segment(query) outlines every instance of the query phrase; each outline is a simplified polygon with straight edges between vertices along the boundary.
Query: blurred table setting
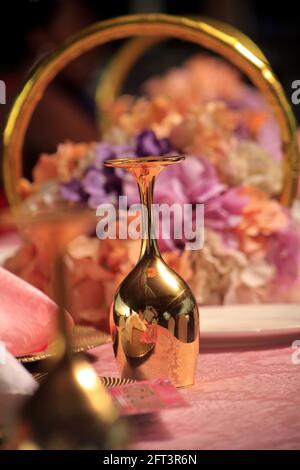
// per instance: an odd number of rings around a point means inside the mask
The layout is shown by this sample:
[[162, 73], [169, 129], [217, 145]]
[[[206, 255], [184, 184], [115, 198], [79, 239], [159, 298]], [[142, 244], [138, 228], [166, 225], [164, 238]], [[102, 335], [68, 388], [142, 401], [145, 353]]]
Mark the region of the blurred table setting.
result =
[[[244, 344], [233, 334], [224, 330], [222, 336], [214, 335], [210, 317], [206, 314], [204, 309], [203, 330], [195, 386], [178, 390], [186, 405], [176, 409], [163, 409], [159, 412], [137, 416], [129, 448], [136, 449], [299, 449], [300, 441], [300, 350], [300, 327], [290, 330], [286, 336], [282, 330], [270, 336], [259, 333], [249, 336], [249, 319], [246, 330], [249, 344], [245, 346], [245, 331], [239, 331]], [[33, 353], [31, 362], [20, 363], [23, 354], [43, 349], [53, 339], [54, 329], [52, 322], [43, 321], [43, 328], [39, 330], [40, 320], [35, 324], [32, 307], [34, 302], [38, 302], [46, 317], [53, 317], [53, 303], [37, 290], [1, 268], [1, 336], [7, 343], [1, 343], [0, 368], [1, 420], [2, 434], [12, 425], [22, 404], [39, 387], [37, 380], [49, 372], [45, 361], [36, 362]], [[111, 381], [119, 376], [111, 342], [91, 349], [87, 352], [89, 361], [99, 377], [110, 377]], [[12, 311], [18, 312], [19, 324], [11, 314]], [[12, 322], [5, 325], [3, 311]], [[233, 315], [233, 320], [239, 330], [238, 319]], [[19, 361], [11, 355], [10, 351], [19, 357]], [[25, 295], [25, 300], [20, 307], [20, 301]], [[113, 387], [119, 384], [111, 382]]]

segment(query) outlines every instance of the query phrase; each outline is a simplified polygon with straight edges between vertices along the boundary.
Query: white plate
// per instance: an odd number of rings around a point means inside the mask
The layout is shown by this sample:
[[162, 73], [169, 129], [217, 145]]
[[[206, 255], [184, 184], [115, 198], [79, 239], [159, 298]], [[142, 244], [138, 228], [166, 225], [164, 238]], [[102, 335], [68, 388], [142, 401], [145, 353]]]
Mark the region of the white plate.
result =
[[260, 346], [274, 344], [290, 344], [296, 339], [300, 339], [300, 304], [266, 304], [256, 305], [234, 305], [203, 307], [199, 306], [200, 318], [200, 327], [201, 347], [206, 348], [233, 347], [239, 347]]

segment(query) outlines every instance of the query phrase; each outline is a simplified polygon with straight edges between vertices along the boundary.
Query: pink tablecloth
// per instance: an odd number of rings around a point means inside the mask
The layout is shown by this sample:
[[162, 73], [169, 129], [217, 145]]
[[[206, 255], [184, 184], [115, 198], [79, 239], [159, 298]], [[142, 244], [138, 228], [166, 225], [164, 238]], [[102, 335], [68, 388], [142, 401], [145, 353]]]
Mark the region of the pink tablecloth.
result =
[[[300, 365], [294, 365], [291, 360], [292, 348], [285, 348], [232, 352], [213, 352], [200, 354], [197, 375], [196, 385], [180, 391], [190, 406], [185, 408], [167, 410], [151, 417], [141, 417], [138, 422], [138, 430], [133, 449], [300, 449]], [[99, 375], [118, 375], [111, 345], [105, 345], [92, 351], [97, 356], [94, 364]]]

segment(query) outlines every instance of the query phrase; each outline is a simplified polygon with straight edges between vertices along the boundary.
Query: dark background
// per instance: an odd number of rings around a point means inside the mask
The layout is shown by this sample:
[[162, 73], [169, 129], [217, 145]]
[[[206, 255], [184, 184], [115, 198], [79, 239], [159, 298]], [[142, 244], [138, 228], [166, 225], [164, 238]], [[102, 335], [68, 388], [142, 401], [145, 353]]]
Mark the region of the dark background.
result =
[[[58, 47], [67, 37], [93, 22], [126, 14], [145, 12], [163, 12], [178, 15], [205, 15], [227, 22], [237, 27], [252, 38], [264, 52], [284, 87], [288, 96], [291, 97], [291, 84], [293, 80], [300, 79], [300, 67], [298, 59], [298, 47], [300, 43], [299, 17], [296, 3], [289, 0], [278, 2], [251, 0], [184, 0], [180, 1], [168, 0], [73, 0], [12, 0], [8, 2], [1, 2], [0, 48], [0, 79], [5, 81], [7, 88], [7, 105], [0, 105], [0, 129], [1, 135], [10, 106], [34, 63], [46, 53]], [[87, 55], [59, 76], [50, 88], [34, 116], [29, 130], [24, 153], [24, 167], [26, 176], [30, 176], [32, 167], [41, 151], [53, 152], [57, 143], [67, 138], [77, 141], [91, 140], [99, 138], [99, 130], [95, 122], [94, 93], [97, 78], [118, 45], [106, 45], [98, 51]], [[183, 59], [194, 51], [192, 46], [181, 43], [175, 45], [172, 41], [159, 47], [160, 61], [156, 60], [158, 50], [153, 50], [135, 68], [125, 85], [125, 91], [137, 93], [139, 84], [149, 75], [159, 72]], [[300, 121], [300, 106], [294, 106], [295, 113]]]

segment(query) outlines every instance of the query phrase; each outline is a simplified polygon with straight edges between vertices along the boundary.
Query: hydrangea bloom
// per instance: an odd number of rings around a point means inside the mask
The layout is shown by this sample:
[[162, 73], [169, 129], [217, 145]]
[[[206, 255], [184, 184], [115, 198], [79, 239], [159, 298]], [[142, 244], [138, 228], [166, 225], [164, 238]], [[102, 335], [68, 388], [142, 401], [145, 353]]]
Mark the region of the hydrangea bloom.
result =
[[[172, 204], [203, 203], [205, 216], [205, 237], [203, 250], [182, 252], [185, 240], [163, 239], [168, 224], [161, 220], [159, 242], [166, 259], [191, 284], [198, 301], [207, 304], [266, 302], [300, 302], [300, 233], [295, 214], [285, 208], [273, 196], [281, 189], [281, 141], [278, 128], [265, 101], [258, 91], [244, 82], [239, 74], [229, 66], [214, 59], [201, 56], [190, 60], [185, 65], [145, 84], [146, 97], [119, 97], [109, 111], [112, 124], [100, 144], [60, 144], [55, 155], [42, 155], [33, 173], [34, 184], [27, 183], [27, 194], [40, 188], [50, 180], [60, 187], [60, 196], [74, 203], [82, 202], [93, 208], [104, 202], [115, 202], [118, 195], [126, 194], [129, 205], [140, 201], [137, 186], [132, 175], [119, 169], [106, 168], [103, 161], [124, 156], [155, 156], [183, 153], [188, 157], [181, 165], [169, 166], [157, 178], [155, 190], [155, 202]], [[77, 249], [72, 253], [74, 285], [74, 310], [79, 309], [78, 318], [92, 318], [91, 307], [97, 307], [95, 315], [99, 319], [99, 309], [105, 298], [105, 309], [109, 306], [116, 287], [135, 263], [139, 248], [139, 241], [100, 241], [88, 237], [84, 245], [93, 246], [93, 250]], [[22, 255], [16, 255], [16, 263], [12, 270], [34, 280], [45, 292], [48, 280], [40, 269], [45, 266], [38, 258], [32, 259], [37, 253], [24, 250]], [[78, 287], [78, 272], [82, 281]], [[131, 257], [133, 245], [136, 253]]]
[[[155, 156], [164, 155], [174, 150], [168, 139], [158, 139], [154, 132], [150, 130], [143, 130], [130, 144], [116, 145], [106, 142], [96, 145], [89, 160], [90, 166], [84, 168], [82, 174], [79, 173], [79, 178], [73, 178], [68, 181], [61, 184], [60, 191], [61, 197], [72, 202], [86, 202], [92, 208], [96, 208], [99, 204], [109, 202], [113, 203], [117, 201], [117, 196], [122, 193], [123, 177], [126, 185], [126, 177], [124, 171], [117, 171], [112, 168], [108, 168], [104, 166], [104, 161], [108, 159], [112, 159], [124, 156], [134, 156], [141, 157], [151, 155]], [[134, 193], [138, 194], [136, 188]]]
[[286, 228], [275, 233], [271, 238], [268, 245], [266, 256], [267, 261], [276, 268], [276, 279], [279, 281], [293, 282], [299, 275], [299, 263], [300, 259], [299, 255], [300, 251], [300, 235], [299, 228], [290, 222], [290, 224]]

